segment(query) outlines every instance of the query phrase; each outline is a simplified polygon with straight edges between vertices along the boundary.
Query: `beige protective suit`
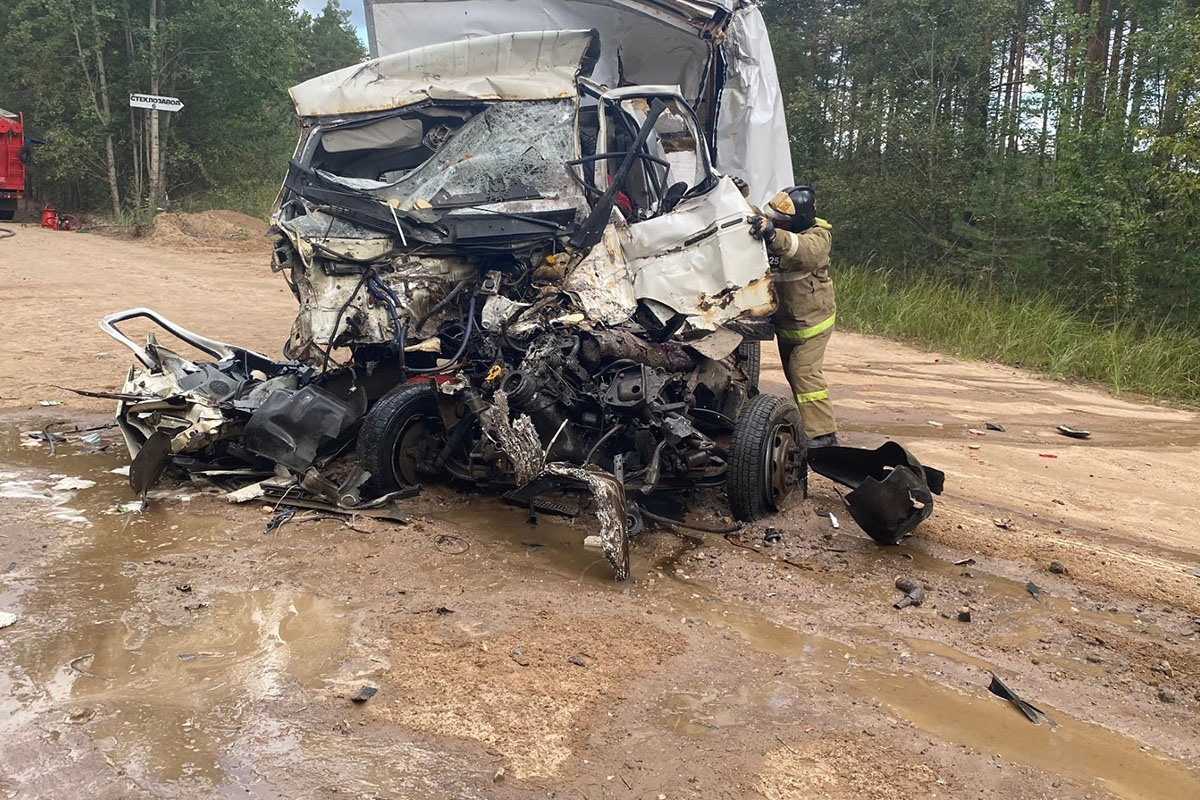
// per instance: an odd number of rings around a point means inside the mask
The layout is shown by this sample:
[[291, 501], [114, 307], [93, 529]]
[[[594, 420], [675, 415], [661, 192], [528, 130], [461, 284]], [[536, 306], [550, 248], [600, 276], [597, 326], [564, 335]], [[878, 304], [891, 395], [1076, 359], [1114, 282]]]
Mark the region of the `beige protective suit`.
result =
[[834, 287], [829, 271], [832, 236], [828, 222], [818, 219], [814, 226], [798, 234], [778, 229], [767, 249], [780, 258], [780, 272], [774, 280], [780, 304], [775, 317], [780, 354], [784, 370], [801, 413], [806, 435], [812, 438], [836, 432], [837, 428], [823, 370], [824, 355], [836, 318]]

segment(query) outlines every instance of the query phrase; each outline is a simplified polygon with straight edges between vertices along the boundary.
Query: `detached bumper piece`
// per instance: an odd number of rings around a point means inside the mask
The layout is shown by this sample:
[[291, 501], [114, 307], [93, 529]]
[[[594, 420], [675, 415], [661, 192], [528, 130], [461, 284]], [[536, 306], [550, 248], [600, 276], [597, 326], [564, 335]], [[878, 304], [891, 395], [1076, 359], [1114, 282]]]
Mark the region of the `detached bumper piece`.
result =
[[872, 539], [882, 544], [896, 544], [933, 513], [933, 494], [941, 494], [944, 488], [944, 472], [923, 465], [902, 446], [894, 442], [888, 442], [873, 450], [836, 446], [809, 450], [809, 465], [814, 472], [852, 489], [845, 498], [853, 518]]
[[[359, 490], [369, 476], [334, 466], [333, 461], [353, 443], [354, 432], [367, 407], [366, 392], [348, 368], [320, 374], [314, 367], [297, 361], [273, 361], [258, 353], [195, 334], [148, 309], [133, 309], [105, 317], [101, 329], [134, 352], [137, 361], [119, 392], [79, 392], [85, 395], [118, 399], [117, 420], [132, 458], [130, 485], [142, 498], [164, 472], [174, 469], [175, 473], [228, 485], [259, 481], [241, 499], [236, 491], [233, 500], [269, 496], [274, 488], [289, 504], [349, 513], [393, 513], [388, 504], [398, 496], [389, 496], [366, 505]], [[176, 338], [216, 359], [211, 362], [195, 362], [159, 344], [152, 333], [143, 347], [122, 334], [116, 325], [137, 318], [147, 319]]]

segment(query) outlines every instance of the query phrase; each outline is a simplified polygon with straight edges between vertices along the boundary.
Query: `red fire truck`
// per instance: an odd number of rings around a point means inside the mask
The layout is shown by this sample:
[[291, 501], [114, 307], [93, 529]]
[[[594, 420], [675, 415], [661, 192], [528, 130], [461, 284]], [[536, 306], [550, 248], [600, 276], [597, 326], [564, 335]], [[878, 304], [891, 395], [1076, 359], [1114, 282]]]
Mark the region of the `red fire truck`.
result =
[[0, 108], [0, 220], [13, 220], [20, 200], [24, 196], [25, 186], [25, 167], [30, 155], [30, 148], [25, 139], [23, 114], [10, 112]]

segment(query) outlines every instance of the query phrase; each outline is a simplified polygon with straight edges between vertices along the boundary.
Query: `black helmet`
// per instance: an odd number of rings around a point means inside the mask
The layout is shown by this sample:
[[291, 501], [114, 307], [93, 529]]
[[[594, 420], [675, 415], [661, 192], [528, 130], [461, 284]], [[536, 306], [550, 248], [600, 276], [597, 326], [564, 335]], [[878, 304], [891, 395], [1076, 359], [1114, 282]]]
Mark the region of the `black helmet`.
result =
[[815, 203], [815, 191], [809, 186], [793, 186], [778, 193], [768, 204], [767, 216], [778, 222], [784, 223], [785, 227], [794, 232], [801, 232], [813, 226], [816, 220]]

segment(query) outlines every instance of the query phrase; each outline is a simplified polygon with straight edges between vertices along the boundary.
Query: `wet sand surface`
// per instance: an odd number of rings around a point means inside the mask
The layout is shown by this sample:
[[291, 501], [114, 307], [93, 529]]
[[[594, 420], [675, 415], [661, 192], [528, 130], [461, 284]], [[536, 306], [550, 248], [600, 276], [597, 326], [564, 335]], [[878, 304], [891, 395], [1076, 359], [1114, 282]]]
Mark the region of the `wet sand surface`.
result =
[[[104, 424], [105, 404], [56, 391], [51, 384], [106, 387], [120, 382], [127, 358], [93, 323], [117, 307], [174, 301], [169, 313], [188, 328], [272, 353], [287, 334], [289, 300], [256, 255], [175, 253], [128, 242], [45, 232], [23, 250], [0, 250], [15, 274], [6, 301], [23, 280], [38, 282], [24, 301], [42, 320], [63, 319], [67, 334], [41, 338], [32, 378], [19, 341], [6, 341], [0, 426], [0, 609], [18, 616], [0, 635], [0, 794], [13, 797], [506, 798], [1200, 798], [1200, 541], [1191, 524], [1200, 508], [1197, 414], [1041, 379], [1011, 368], [960, 362], [886, 341], [838, 333], [830, 350], [831, 382], [847, 442], [867, 447], [894, 437], [949, 476], [933, 517], [900, 547], [880, 548], [858, 531], [832, 485], [814, 478], [811, 498], [734, 538], [652, 527], [633, 542], [633, 579], [616, 584], [602, 555], [581, 545], [592, 524], [529, 516], [492, 498], [432, 486], [406, 506], [406, 524], [305, 514], [269, 533], [270, 507], [229, 505], [210, 487], [162, 482], [144, 512], [128, 512], [127, 456], [115, 430], [101, 429], [99, 442], [27, 447], [28, 431]], [[72, 268], [88, 260], [128, 264], [132, 279], [147, 280], [167, 262], [172, 270], [132, 302], [117, 282], [72, 292]], [[1055, 721], [1036, 725], [986, 689], [993, 673]], [[896, 575], [916, 577], [928, 587], [925, 605], [896, 612]], [[695, 519], [712, 524], [725, 512], [719, 495], [697, 496]], [[1052, 432], [1059, 423], [1093, 431], [1091, 441], [1073, 441]], [[231, 292], [273, 298], [242, 315]], [[776, 359], [767, 355], [764, 388], [782, 390]], [[365, 704], [350, 700], [365, 684], [379, 689]], [[766, 525], [780, 529], [782, 543], [763, 543]], [[976, 437], [987, 421], [1007, 428]]]

